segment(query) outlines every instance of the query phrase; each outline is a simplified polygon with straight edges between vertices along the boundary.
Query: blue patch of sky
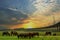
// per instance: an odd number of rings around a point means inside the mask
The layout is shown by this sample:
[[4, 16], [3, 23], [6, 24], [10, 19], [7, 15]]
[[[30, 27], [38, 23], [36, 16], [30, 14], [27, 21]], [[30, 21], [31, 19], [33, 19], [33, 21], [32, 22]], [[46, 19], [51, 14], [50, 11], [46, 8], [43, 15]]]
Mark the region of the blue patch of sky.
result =
[[33, 4], [32, 6], [32, 2], [35, 0], [32, 1], [28, 0], [0, 0], [0, 7], [11, 8], [9, 7], [14, 8], [18, 8], [16, 9], [21, 10], [26, 13], [32, 13], [36, 10], [34, 6]]
[[56, 0], [56, 5], [55, 5], [53, 9], [52, 7], [52, 12], [55, 12], [60, 11], [60, 0]]
[[57, 3], [60, 4], [60, 0], [57, 0]]

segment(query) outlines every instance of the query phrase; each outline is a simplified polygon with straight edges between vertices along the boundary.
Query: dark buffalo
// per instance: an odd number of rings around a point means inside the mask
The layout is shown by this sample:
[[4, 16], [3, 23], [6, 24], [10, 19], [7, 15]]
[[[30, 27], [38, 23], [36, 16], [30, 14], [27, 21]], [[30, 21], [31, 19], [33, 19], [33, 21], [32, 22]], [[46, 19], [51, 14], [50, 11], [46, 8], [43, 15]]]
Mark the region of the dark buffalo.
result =
[[2, 36], [10, 36], [10, 33], [8, 32], [4, 32], [3, 31]]
[[45, 35], [51, 35], [51, 32], [46, 32]]
[[54, 33], [53, 36], [56, 36], [56, 33]]
[[35, 36], [39, 36], [39, 33], [37, 32], [32, 34]]
[[28, 36], [28, 34], [26, 33], [19, 33], [21, 34], [17, 35], [18, 39], [19, 37], [24, 38]]
[[19, 38], [19, 37], [23, 38], [27, 38], [25, 37], [31, 38], [35, 36], [39, 36], [39, 33], [22, 33], [16, 36]]
[[11, 31], [11, 36], [15, 36], [19, 34], [15, 31]]

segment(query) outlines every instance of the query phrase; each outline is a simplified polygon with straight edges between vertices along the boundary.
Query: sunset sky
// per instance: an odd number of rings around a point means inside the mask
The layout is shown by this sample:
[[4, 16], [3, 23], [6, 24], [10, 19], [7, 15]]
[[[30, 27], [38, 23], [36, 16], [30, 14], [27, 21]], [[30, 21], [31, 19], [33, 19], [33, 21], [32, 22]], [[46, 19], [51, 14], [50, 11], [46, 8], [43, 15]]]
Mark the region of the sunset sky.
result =
[[46, 27], [54, 24], [60, 22], [60, 0], [0, 0], [0, 27], [3, 29], [7, 28], [11, 29], [18, 28], [37, 28]]

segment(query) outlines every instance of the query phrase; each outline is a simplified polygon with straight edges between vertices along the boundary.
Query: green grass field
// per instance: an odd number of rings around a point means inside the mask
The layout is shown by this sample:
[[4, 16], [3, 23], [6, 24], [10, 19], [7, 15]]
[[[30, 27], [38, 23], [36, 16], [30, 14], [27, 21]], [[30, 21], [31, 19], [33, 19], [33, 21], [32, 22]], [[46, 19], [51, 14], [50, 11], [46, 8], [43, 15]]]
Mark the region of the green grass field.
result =
[[[30, 39], [28, 38], [20, 38], [18, 39], [17, 36], [2, 36], [2, 32], [0, 32], [0, 40], [56, 40], [60, 40], [60, 36], [59, 35], [55, 36], [50, 35], [52, 36], [41, 36], [44, 35], [44, 32], [40, 32], [40, 36], [38, 37], [34, 37]], [[60, 34], [60, 32], [56, 32], [57, 34]], [[54, 32], [54, 33], [55, 33], [55, 32]]]
[[19, 39], [15, 36], [10, 37], [12, 36], [3, 36], [5, 37], [1, 36], [0, 35], [0, 40], [60, 40], [60, 36], [43, 36], [31, 38], [32, 39], [26, 38], [19, 38]]

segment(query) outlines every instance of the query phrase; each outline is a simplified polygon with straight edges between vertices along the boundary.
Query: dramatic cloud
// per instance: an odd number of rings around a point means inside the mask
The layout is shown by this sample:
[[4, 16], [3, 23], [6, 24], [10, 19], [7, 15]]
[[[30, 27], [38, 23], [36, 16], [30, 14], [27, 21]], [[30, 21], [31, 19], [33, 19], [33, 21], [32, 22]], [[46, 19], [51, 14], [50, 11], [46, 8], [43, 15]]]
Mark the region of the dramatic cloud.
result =
[[4, 8], [1, 7], [0, 10], [0, 24], [16, 24], [23, 23], [18, 21], [25, 20], [28, 16], [23, 14], [23, 13], [19, 11], [20, 12], [16, 11], [15, 10], [17, 9], [13, 10], [12, 10]]
[[[0, 1], [0, 25], [2, 25], [3, 23], [3, 25], [8, 27], [9, 28], [13, 29], [14, 28], [37, 28], [49, 26], [54, 24], [58, 22], [60, 22], [60, 0], [4, 0]], [[1, 7], [2, 7], [2, 8], [1, 9]], [[12, 25], [11, 26], [11, 24], [12, 24]]]
[[36, 0], [33, 2], [33, 4], [37, 10], [30, 16], [32, 17], [30, 17], [32, 22], [38, 27], [43, 27], [55, 24], [55, 23], [60, 22], [60, 5], [59, 7], [60, 3], [58, 5], [58, 2], [56, 2], [60, 0]]

